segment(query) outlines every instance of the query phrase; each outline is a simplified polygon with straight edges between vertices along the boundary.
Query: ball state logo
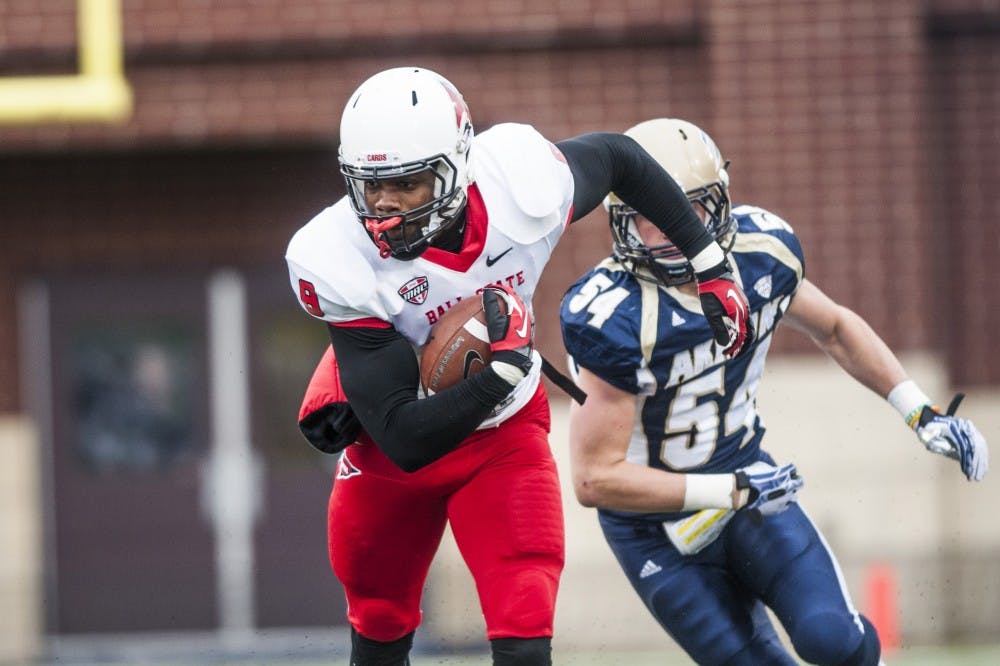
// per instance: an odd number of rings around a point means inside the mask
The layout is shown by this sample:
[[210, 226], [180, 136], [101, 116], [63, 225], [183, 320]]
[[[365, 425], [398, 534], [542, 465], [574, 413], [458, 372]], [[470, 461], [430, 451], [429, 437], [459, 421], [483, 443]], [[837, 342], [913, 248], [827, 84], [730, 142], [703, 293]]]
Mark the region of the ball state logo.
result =
[[427, 276], [420, 276], [412, 279], [399, 288], [397, 293], [407, 302], [417, 305], [423, 304], [426, 299], [429, 286], [429, 282]]

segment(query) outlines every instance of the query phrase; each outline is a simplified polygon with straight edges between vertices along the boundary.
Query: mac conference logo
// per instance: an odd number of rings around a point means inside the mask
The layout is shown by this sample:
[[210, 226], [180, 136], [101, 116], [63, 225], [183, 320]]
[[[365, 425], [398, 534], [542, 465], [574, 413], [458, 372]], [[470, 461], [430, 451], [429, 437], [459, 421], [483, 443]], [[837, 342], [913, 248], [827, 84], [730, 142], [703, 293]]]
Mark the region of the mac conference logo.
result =
[[410, 280], [398, 289], [399, 296], [408, 302], [417, 305], [423, 304], [425, 302], [429, 288], [429, 282], [427, 276], [420, 276]]

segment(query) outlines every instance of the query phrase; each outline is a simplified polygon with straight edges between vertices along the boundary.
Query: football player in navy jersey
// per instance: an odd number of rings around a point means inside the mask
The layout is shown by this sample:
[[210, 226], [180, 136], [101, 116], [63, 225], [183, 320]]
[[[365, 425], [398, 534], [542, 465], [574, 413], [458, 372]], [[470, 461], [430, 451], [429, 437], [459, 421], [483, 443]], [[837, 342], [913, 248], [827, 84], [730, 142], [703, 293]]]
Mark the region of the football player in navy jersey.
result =
[[[707, 321], [727, 353], [735, 355], [752, 340], [746, 300], [721, 247], [705, 229], [681, 190], [653, 158], [623, 134], [595, 133], [551, 143], [530, 126], [506, 122], [475, 136], [469, 110], [458, 90], [438, 73], [408, 66], [384, 71], [365, 81], [349, 98], [341, 119], [339, 160], [348, 195], [318, 214], [295, 234], [286, 252], [292, 287], [304, 310], [327, 325], [332, 346], [319, 365], [304, 400], [299, 422], [308, 439], [322, 451], [341, 454], [328, 510], [329, 560], [346, 593], [352, 636], [352, 666], [399, 666], [405, 664], [421, 617], [420, 603], [427, 572], [448, 523], [475, 581], [495, 665], [537, 666], [551, 664], [551, 638], [556, 592], [565, 554], [559, 479], [548, 443], [549, 409], [540, 375], [541, 358], [532, 348], [531, 299], [542, 271], [562, 233], [614, 191], [655, 222], [696, 268], [698, 298], [704, 302]], [[453, 305], [467, 298], [482, 299], [493, 358], [484, 370], [430, 396], [421, 395], [416, 350], [427, 341], [432, 325]]]
[[874, 627], [852, 605], [833, 554], [795, 499], [802, 482], [793, 465], [778, 466], [762, 447], [764, 429], [756, 410], [756, 394], [775, 327], [782, 320], [806, 334], [855, 379], [884, 398], [902, 415], [928, 450], [957, 459], [968, 480], [981, 480], [989, 467], [985, 440], [970, 421], [954, 416], [956, 401], [942, 414], [908, 376], [894, 354], [859, 315], [834, 302], [804, 276], [803, 253], [792, 227], [771, 212], [752, 206], [730, 207], [726, 166], [713, 140], [697, 126], [673, 118], [642, 122], [626, 132], [656, 158], [681, 186], [716, 240], [724, 247], [747, 296], [758, 337], [738, 357], [728, 357], [719, 349], [701, 314], [690, 264], [648, 220], [614, 196], [609, 198], [614, 254], [579, 279], [565, 295], [561, 308], [562, 333], [579, 386], [589, 394], [586, 403], [571, 408], [570, 432], [573, 485], [579, 502], [598, 509], [599, 522], [615, 557], [651, 614], [698, 664], [797, 664], [783, 647], [764, 608], [769, 607], [780, 620], [801, 660], [816, 664], [871, 665], [880, 661], [880, 643]]

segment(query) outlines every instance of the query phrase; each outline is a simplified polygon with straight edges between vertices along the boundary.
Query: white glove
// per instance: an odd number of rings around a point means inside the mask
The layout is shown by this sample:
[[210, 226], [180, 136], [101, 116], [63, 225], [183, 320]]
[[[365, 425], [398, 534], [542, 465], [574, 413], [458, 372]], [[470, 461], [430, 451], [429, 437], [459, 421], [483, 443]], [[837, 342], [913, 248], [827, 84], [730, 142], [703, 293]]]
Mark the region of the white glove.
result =
[[754, 514], [758, 520], [760, 516], [777, 514], [787, 509], [789, 505], [797, 500], [797, 494], [803, 483], [794, 464], [787, 464], [781, 467], [775, 467], [762, 461], [758, 461], [749, 466], [736, 471], [736, 488], [740, 495], [740, 503], [739, 510]]
[[964, 397], [964, 393], [958, 393], [949, 406], [947, 412], [943, 414], [930, 404], [924, 406], [914, 427], [918, 437], [927, 450], [959, 461], [962, 471], [970, 481], [981, 481], [988, 470], [988, 448], [984, 437], [970, 420], [954, 416], [959, 404]]

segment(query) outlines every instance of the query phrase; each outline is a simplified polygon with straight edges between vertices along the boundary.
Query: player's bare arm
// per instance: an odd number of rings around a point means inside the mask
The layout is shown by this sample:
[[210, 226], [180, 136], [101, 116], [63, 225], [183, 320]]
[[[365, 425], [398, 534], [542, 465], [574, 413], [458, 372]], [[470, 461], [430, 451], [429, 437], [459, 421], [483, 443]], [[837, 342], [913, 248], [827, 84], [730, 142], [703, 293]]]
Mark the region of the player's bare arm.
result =
[[808, 335], [814, 343], [840, 365], [848, 374], [883, 398], [887, 397], [892, 388], [907, 378], [905, 371], [895, 355], [865, 320], [853, 311], [835, 302], [808, 279], [803, 280], [786, 313], [784, 321], [793, 328]]
[[761, 498], [761, 484], [775, 484], [792, 493], [800, 483], [784, 477], [795, 474], [794, 466], [761, 470], [764, 474], [754, 477], [752, 473], [736, 474], [689, 474], [669, 472], [630, 462], [625, 458], [637, 410], [636, 397], [611, 385], [584, 368], [580, 368], [576, 383], [589, 395], [583, 405], [572, 404], [570, 414], [570, 439], [573, 486], [577, 499], [583, 506], [625, 511], [657, 513], [706, 509], [753, 509], [765, 511], [775, 510], [784, 499], [777, 495], [770, 499]]
[[583, 506], [609, 508], [632, 511], [672, 511], [681, 509], [684, 499], [684, 476], [626, 462], [626, 453], [636, 414], [636, 396], [612, 386], [582, 367], [576, 381], [589, 397], [583, 405], [572, 405], [570, 413], [570, 435], [573, 484], [577, 499]]
[[927, 450], [957, 460], [968, 480], [980, 481], [988, 471], [988, 451], [985, 439], [969, 420], [954, 416], [960, 397], [943, 413], [907, 374], [895, 354], [862, 317], [832, 300], [810, 281], [804, 279], [786, 312], [785, 321], [792, 327], [810, 336], [814, 342], [856, 380], [890, 402], [914, 431]]

